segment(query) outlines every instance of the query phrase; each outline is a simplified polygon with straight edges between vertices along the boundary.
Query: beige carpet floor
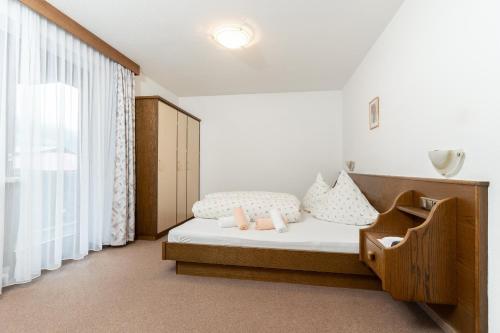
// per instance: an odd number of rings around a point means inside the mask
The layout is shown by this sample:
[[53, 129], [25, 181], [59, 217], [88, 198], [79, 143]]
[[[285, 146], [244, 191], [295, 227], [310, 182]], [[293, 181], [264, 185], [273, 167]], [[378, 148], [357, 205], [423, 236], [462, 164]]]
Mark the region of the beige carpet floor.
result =
[[108, 248], [101, 252], [93, 253], [83, 260], [66, 262], [60, 270], [47, 272], [31, 283], [5, 288], [0, 298], [0, 332], [7, 332], [364, 332], [439, 332], [439, 328], [416, 305], [394, 301], [388, 294], [381, 292], [277, 283], [183, 276], [175, 274], [174, 263], [160, 260], [161, 251], [160, 242], [138, 241], [123, 248]]

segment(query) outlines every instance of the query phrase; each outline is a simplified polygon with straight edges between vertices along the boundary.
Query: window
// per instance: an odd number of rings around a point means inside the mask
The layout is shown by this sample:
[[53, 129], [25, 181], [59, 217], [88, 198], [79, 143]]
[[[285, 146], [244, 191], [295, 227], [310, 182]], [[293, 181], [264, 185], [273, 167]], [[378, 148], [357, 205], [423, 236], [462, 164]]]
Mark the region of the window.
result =
[[[16, 103], [14, 120], [12, 126], [14, 130], [13, 139], [9, 145], [7, 173], [8, 177], [7, 196], [12, 199], [11, 206], [20, 209], [23, 205], [17, 200], [21, 198], [31, 197], [34, 205], [39, 207], [34, 212], [41, 221], [41, 227], [40, 234], [42, 243], [50, 242], [56, 238], [73, 236], [77, 210], [78, 155], [79, 133], [78, 90], [70, 85], [59, 83], [49, 83], [45, 84], [29, 85], [20, 84], [16, 85]], [[43, 195], [30, 197], [22, 191], [29, 191], [34, 187], [38, 188]], [[13, 209], [11, 217], [15, 220], [22, 218], [23, 212], [17, 212]], [[60, 221], [63, 225], [62, 234], [56, 232], [57, 228], [53, 221]]]

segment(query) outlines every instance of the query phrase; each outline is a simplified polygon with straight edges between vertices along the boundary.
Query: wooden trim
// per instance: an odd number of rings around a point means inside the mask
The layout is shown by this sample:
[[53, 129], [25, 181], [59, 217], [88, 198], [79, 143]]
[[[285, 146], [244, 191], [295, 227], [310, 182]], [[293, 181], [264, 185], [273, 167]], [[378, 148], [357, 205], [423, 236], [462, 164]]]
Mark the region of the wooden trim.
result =
[[213, 277], [221, 277], [235, 279], [240, 279], [304, 284], [346, 288], [350, 288], [376, 290], [381, 290], [380, 280], [372, 276], [367, 276], [351, 274], [316, 272], [276, 269], [256, 267], [247, 267], [227, 265], [208, 264], [176, 261], [176, 273], [179, 274], [200, 276]]
[[255, 267], [279, 269], [349, 274], [375, 277], [374, 273], [358, 259], [358, 254], [344, 253], [337, 253], [280, 249], [227, 246], [163, 242], [164, 254], [163, 260], [176, 260], [176, 261], [251, 267]]
[[357, 173], [349, 173], [350, 176], [373, 177], [379, 177], [383, 179], [401, 180], [416, 181], [420, 181], [436, 183], [456, 184], [461, 185], [467, 185], [482, 186], [489, 187], [489, 181], [477, 181], [463, 180], [453, 179], [431, 178], [409, 177], [402, 176], [382, 175], [369, 174]]
[[177, 105], [167, 100], [160, 96], [156, 95], [153, 95], [149, 96], [136, 96], [136, 100], [144, 100], [151, 99], [158, 100], [172, 107], [178, 111], [200, 122], [201, 122], [201, 119], [186, 111]]
[[114, 48], [71, 18], [46, 1], [44, 0], [20, 0], [20, 2], [31, 9], [82, 41], [112, 60], [132, 71], [136, 75], [140, 75], [140, 66], [136, 63]]
[[478, 207], [476, 211], [476, 229], [475, 241], [477, 250], [476, 253], [476, 270], [475, 274], [476, 278], [476, 299], [477, 305], [475, 315], [477, 319], [475, 328], [476, 332], [488, 332], [488, 288], [487, 284], [488, 276], [488, 188], [484, 187], [477, 187], [475, 200]]

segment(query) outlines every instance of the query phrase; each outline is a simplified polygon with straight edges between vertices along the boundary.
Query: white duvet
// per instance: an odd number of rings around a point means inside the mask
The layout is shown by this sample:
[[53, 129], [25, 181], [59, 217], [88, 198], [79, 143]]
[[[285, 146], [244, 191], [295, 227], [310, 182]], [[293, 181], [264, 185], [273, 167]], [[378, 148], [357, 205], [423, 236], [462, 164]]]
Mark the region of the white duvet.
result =
[[229, 216], [233, 214], [233, 209], [237, 207], [242, 207], [251, 220], [255, 222], [255, 219], [269, 217], [269, 213], [271, 209], [278, 209], [284, 217], [290, 222], [297, 222], [300, 218], [300, 201], [294, 196], [290, 194], [269, 192], [253, 191], [243, 192], [219, 192], [206, 195], [205, 198], [195, 203], [193, 207], [193, 213], [196, 218], [214, 219]]
[[347, 225], [318, 220], [309, 214], [303, 214], [300, 223], [288, 224], [288, 232], [278, 233], [274, 230], [257, 231], [253, 222], [248, 230], [243, 231], [238, 228], [220, 228], [216, 220], [196, 218], [176, 227], [168, 232], [168, 242], [175, 243], [203, 244], [212, 245], [269, 248], [347, 253], [359, 253], [359, 232], [364, 226]]

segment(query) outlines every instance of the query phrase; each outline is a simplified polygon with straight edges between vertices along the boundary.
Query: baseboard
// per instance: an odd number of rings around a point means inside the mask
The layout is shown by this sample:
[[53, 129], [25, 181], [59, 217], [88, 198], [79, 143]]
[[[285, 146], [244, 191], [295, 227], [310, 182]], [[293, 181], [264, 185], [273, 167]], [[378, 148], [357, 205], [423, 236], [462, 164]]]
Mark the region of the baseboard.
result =
[[417, 303], [420, 307], [445, 333], [457, 333], [457, 331], [450, 325], [446, 322], [431, 308], [427, 305], [428, 304], [417, 302], [419, 303]]

